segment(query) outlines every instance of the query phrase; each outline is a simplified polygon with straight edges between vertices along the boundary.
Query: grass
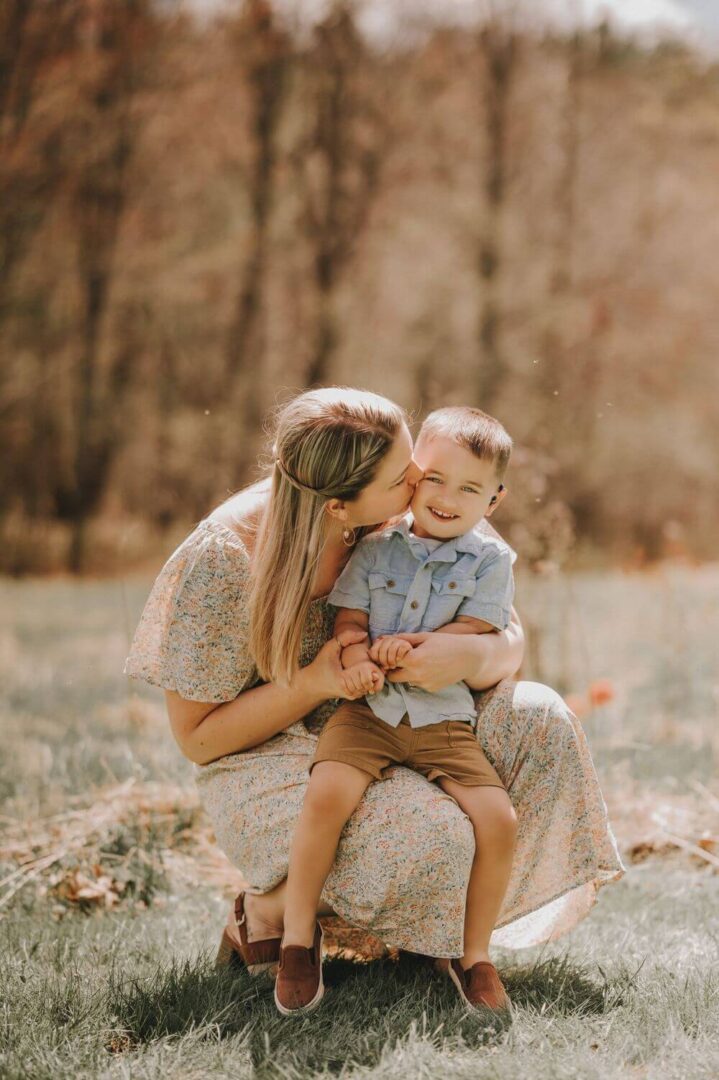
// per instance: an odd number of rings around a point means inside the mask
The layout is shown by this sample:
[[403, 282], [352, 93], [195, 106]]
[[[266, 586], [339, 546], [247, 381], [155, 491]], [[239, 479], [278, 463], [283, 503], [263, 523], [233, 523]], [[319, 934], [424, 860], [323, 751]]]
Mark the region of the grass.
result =
[[[595, 676], [612, 678], [616, 699], [585, 719], [602, 781], [625, 842], [641, 842], [643, 855], [620, 884], [604, 890], [592, 914], [567, 938], [538, 949], [500, 953], [499, 963], [515, 1005], [514, 1025], [500, 1032], [486, 1019], [463, 1014], [446, 979], [414, 957], [360, 964], [336, 960], [327, 965], [328, 998], [319, 1012], [302, 1020], [281, 1018], [274, 1009], [270, 981], [215, 971], [211, 965], [233, 880], [207, 841], [207, 828], [193, 802], [191, 769], [172, 746], [157, 693], [131, 690], [118, 674], [147, 583], [7, 582], [0, 584], [0, 650], [3, 828], [0, 878], [11, 872], [19, 852], [59, 849], [61, 857], [24, 884], [0, 910], [0, 1075], [4, 1077], [294, 1077], [322, 1076], [522, 1078], [713, 1078], [719, 1075], [719, 877], [713, 865], [654, 840], [654, 810], [675, 814], [672, 828], [696, 839], [705, 827], [716, 837], [716, 805], [700, 794], [711, 786], [712, 756], [716, 751], [716, 672], [712, 655], [717, 627], [719, 574], [709, 570], [654, 576], [583, 577], [519, 585], [529, 616], [541, 625], [541, 675], [576, 692]], [[89, 824], [94, 829], [73, 849], [65, 840]], [[567, 615], [567, 597], [575, 596], [582, 618]]]

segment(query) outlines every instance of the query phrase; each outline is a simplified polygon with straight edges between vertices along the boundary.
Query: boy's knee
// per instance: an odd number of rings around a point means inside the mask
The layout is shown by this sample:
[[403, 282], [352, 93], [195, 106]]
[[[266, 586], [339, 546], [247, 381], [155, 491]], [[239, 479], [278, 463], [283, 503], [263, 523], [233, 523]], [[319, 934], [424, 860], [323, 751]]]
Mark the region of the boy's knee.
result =
[[332, 767], [334, 762], [321, 762], [314, 767], [305, 796], [303, 809], [305, 813], [324, 821], [346, 818], [354, 807], [348, 805], [348, 793], [345, 775]]
[[494, 800], [491, 806], [483, 808], [476, 816], [474, 824], [479, 843], [492, 844], [503, 846], [513, 846], [516, 840], [518, 825], [517, 815], [511, 801], [507, 798]]

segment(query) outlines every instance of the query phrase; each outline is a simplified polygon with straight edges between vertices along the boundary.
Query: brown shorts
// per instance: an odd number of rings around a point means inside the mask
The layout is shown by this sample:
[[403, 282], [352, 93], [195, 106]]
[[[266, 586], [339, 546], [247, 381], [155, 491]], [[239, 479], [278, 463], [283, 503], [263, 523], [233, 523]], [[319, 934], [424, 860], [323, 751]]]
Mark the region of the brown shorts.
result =
[[323, 728], [310, 769], [320, 761], [337, 761], [352, 765], [379, 780], [384, 779], [385, 772], [391, 765], [404, 765], [418, 772], [429, 780], [446, 777], [466, 786], [481, 786], [504, 787], [499, 777], [484, 755], [469, 721], [446, 720], [419, 728], [411, 728], [406, 714], [398, 727], [393, 728], [381, 721], [363, 701], [342, 704]]

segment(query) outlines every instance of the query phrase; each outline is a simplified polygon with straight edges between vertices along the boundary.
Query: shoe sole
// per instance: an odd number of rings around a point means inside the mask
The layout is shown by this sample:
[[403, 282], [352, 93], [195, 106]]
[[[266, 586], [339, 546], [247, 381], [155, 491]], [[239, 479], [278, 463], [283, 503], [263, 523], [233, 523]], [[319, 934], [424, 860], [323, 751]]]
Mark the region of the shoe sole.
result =
[[292, 1016], [305, 1014], [317, 1008], [324, 996], [325, 990], [323, 979], [322, 962], [322, 951], [324, 934], [320, 926], [320, 960], [319, 983], [318, 989], [314, 997], [307, 1005], [293, 1009], [289, 1009], [283, 1005], [278, 999], [276, 985], [274, 992], [274, 1001], [277, 1008], [280, 1013], [285, 1016]]
[[215, 969], [227, 968], [232, 969], [246, 969], [250, 975], [255, 976], [268, 972], [277, 967], [277, 961], [247, 965], [226, 930], [224, 930], [214, 965]]

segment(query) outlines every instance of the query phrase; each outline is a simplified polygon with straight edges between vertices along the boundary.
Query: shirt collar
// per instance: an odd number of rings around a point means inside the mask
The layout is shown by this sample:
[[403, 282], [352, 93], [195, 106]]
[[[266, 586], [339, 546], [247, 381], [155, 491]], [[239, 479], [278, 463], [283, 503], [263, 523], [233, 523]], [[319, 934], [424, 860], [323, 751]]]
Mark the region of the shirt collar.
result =
[[[483, 546], [483, 539], [476, 527], [463, 535], [447, 540], [429, 554], [430, 561], [452, 562], [456, 561], [458, 553], [468, 553], [479, 555]], [[390, 534], [396, 534], [403, 536], [410, 549], [416, 557], [422, 559], [426, 557], [427, 550], [422, 543], [421, 538], [415, 537], [410, 530], [413, 519], [411, 512], [407, 512], [390, 530]]]

